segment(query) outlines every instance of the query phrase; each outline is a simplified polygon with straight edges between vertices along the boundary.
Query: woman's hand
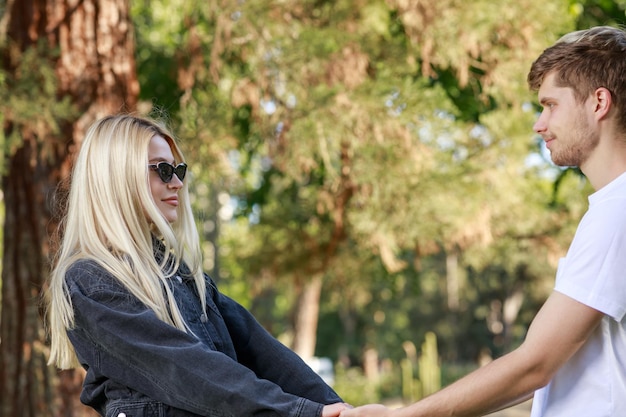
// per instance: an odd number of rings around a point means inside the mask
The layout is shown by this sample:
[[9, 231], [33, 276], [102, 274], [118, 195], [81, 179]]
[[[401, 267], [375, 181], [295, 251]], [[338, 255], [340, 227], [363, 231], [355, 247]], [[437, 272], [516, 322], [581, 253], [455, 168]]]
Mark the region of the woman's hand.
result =
[[327, 405], [323, 407], [322, 416], [320, 417], [339, 417], [342, 411], [347, 410], [353, 408], [352, 406], [346, 403], [335, 403], [333, 404]]
[[391, 410], [383, 405], [377, 404], [370, 404], [372, 405], [367, 405], [345, 410], [340, 413], [340, 417], [387, 417], [391, 415]]

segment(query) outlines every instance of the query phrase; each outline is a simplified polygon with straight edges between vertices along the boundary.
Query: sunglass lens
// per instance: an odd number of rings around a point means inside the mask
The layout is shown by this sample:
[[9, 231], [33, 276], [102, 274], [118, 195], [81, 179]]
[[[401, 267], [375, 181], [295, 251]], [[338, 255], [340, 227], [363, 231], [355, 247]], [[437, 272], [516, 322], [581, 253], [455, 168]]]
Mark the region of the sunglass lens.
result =
[[186, 164], [180, 163], [174, 170], [174, 172], [181, 181], [183, 180], [186, 174], [187, 166]]
[[163, 162], [158, 164], [157, 169], [158, 174], [160, 178], [163, 182], [168, 183], [170, 182], [174, 173], [175, 169], [172, 165]]

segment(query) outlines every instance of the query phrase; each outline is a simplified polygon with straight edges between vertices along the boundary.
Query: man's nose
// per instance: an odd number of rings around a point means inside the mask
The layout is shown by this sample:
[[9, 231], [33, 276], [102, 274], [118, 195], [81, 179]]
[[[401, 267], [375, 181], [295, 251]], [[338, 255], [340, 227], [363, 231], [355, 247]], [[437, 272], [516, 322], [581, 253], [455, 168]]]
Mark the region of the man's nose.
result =
[[533, 130], [537, 133], [540, 134], [546, 131], [547, 129], [547, 125], [545, 121], [544, 113], [542, 112], [533, 126]]

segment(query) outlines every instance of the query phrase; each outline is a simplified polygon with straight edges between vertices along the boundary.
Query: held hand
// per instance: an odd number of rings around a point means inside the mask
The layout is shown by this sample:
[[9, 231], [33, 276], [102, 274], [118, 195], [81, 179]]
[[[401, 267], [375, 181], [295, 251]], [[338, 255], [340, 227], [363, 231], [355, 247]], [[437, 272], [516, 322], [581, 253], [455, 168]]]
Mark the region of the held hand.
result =
[[391, 414], [391, 410], [383, 405], [377, 404], [370, 404], [372, 405], [367, 405], [345, 410], [341, 412], [340, 417], [389, 417]]
[[339, 417], [340, 413], [345, 410], [351, 409], [353, 407], [352, 406], [346, 403], [337, 403], [333, 404], [327, 405], [323, 407], [322, 416], [323, 417]]

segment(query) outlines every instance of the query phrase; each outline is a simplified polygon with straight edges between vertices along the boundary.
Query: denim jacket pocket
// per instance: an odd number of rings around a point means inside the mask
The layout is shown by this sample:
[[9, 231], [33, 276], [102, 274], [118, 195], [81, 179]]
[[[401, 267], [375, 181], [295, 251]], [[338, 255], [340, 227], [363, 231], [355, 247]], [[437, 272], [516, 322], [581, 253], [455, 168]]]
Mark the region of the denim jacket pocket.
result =
[[152, 400], [141, 400], [119, 399], [108, 402], [106, 410], [106, 417], [201, 417], [200, 415], [170, 406], [160, 402]]
[[106, 412], [106, 417], [167, 417], [162, 403], [150, 400], [141, 401], [124, 399], [110, 401], [107, 405]]

